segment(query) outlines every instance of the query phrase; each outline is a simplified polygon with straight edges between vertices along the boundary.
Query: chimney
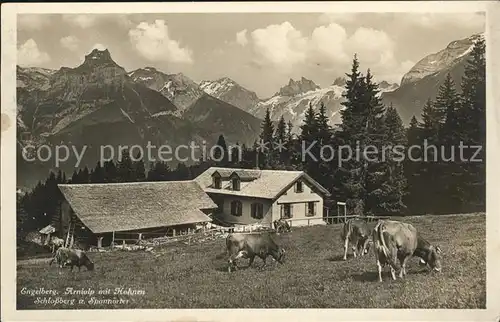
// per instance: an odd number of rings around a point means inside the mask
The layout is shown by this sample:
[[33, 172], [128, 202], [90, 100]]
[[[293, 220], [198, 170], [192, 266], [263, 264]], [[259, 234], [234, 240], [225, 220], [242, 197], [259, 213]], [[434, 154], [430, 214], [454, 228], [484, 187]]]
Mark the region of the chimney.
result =
[[256, 150], [256, 158], [255, 163], [256, 161], [254, 169], [256, 170], [260, 170], [259, 167], [259, 151]]

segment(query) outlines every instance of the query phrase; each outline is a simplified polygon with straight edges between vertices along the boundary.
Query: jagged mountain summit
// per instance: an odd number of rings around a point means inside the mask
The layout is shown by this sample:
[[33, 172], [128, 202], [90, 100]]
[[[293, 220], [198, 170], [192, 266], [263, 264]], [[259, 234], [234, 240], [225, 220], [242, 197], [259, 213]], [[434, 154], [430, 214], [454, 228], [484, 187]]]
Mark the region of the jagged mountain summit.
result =
[[391, 84], [384, 80], [378, 84], [380, 92], [391, 92], [399, 88], [399, 85], [397, 83], [393, 83]]
[[258, 103], [260, 101], [256, 93], [245, 88], [237, 83], [233, 80], [227, 77], [223, 77], [214, 81], [205, 80], [200, 83], [200, 89], [206, 93], [225, 102], [237, 107], [244, 111], [250, 112]]
[[[147, 142], [157, 145], [167, 142], [173, 146], [191, 141], [202, 142], [216, 142], [212, 134], [172, 114], [178, 109], [173, 103], [160, 93], [132, 80], [123, 68], [115, 63], [107, 50], [101, 51], [97, 49], [86, 55], [82, 64], [75, 68], [63, 67], [56, 71], [45, 71], [41, 73], [38, 69], [18, 67], [17, 80], [18, 144], [21, 148], [28, 144], [53, 146], [62, 144], [75, 146], [80, 151], [85, 145], [87, 149], [80, 167], [88, 166], [93, 167], [100, 158], [99, 147], [109, 145], [114, 147], [135, 145], [146, 146]], [[29, 163], [18, 157], [18, 178], [20, 185], [27, 186], [35, 184], [37, 180], [45, 177], [47, 172], [55, 164], [51, 163]], [[63, 170], [72, 174], [76, 160], [72, 158], [60, 165]]]
[[182, 73], [172, 74], [166, 74], [152, 67], [144, 67], [128, 73], [128, 76], [131, 77], [134, 82], [140, 83], [151, 89], [158, 91], [174, 103], [178, 108], [180, 114], [199, 99], [204, 93], [195, 82], [183, 74]]
[[283, 116], [286, 121], [290, 121], [293, 126], [293, 132], [298, 133], [304, 118], [305, 113], [310, 103], [314, 109], [319, 109], [320, 104], [324, 104], [328, 115], [332, 124], [340, 123], [341, 119], [340, 112], [342, 106], [340, 104], [343, 99], [342, 94], [344, 90], [344, 86], [332, 85], [325, 88], [321, 88], [313, 82], [307, 80], [301, 84], [306, 86], [297, 85], [297, 82], [290, 82], [271, 98], [261, 101], [253, 110], [254, 115], [262, 118], [265, 114], [267, 109], [269, 109], [273, 120], [278, 120]]
[[[223, 78], [213, 82], [207, 81], [201, 83], [200, 87], [207, 93], [219, 98], [224, 101], [229, 97], [231, 98], [238, 97], [240, 107], [249, 113], [261, 119], [264, 118], [267, 109], [269, 108], [271, 113], [272, 119], [276, 121], [283, 116], [287, 122], [291, 121], [294, 127], [293, 132], [298, 133], [304, 117], [304, 114], [310, 103], [317, 110], [322, 102], [325, 106], [332, 124], [339, 124], [341, 121], [340, 111], [342, 107], [340, 104], [343, 100], [342, 95], [346, 81], [344, 77], [339, 77], [328, 87], [322, 88], [311, 80], [302, 77], [297, 80], [290, 79], [287, 84], [281, 87], [280, 90], [271, 97], [267, 99], [258, 100], [257, 95], [228, 78]], [[380, 92], [390, 91], [396, 89], [398, 84], [390, 84], [385, 81], [381, 81]], [[234, 93], [252, 93], [251, 100], [245, 95], [235, 96]], [[235, 100], [228, 100], [227, 103], [233, 102], [235, 106]]]
[[290, 79], [288, 84], [280, 88], [280, 90], [273, 96], [293, 96], [298, 95], [312, 91], [320, 89], [320, 87], [311, 80], [302, 77], [301, 79], [296, 81], [292, 79]]
[[[138, 145], [146, 148], [148, 142], [156, 146], [168, 143], [173, 149], [180, 145], [188, 145], [193, 141], [199, 145], [204, 144], [208, 146], [215, 143], [220, 134], [227, 136], [228, 144], [241, 143], [252, 144], [259, 135], [261, 120], [234, 106], [210, 96], [200, 89], [196, 83], [181, 73], [169, 75], [148, 66], [128, 73], [113, 60], [109, 51], [95, 49], [87, 55], [82, 63], [74, 68], [62, 67], [58, 70], [17, 67], [17, 105], [18, 143], [21, 148], [29, 144], [37, 146], [44, 144], [51, 146], [62, 143], [74, 145], [80, 149], [84, 146], [88, 146], [80, 167], [88, 166], [92, 168], [100, 157], [99, 147], [108, 145], [113, 147]], [[28, 164], [20, 157], [18, 170], [20, 184], [24, 186], [34, 185], [37, 179], [45, 177], [47, 172], [53, 164]], [[71, 160], [62, 165], [62, 170], [71, 173], [76, 160]]]

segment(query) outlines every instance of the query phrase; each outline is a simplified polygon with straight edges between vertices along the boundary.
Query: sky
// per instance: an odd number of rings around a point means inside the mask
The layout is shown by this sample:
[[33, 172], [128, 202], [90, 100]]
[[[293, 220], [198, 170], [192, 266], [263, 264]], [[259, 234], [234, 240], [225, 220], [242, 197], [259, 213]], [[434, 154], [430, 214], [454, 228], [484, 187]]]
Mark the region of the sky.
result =
[[84, 56], [96, 48], [109, 50], [113, 59], [128, 71], [149, 66], [170, 74], [181, 72], [197, 82], [229, 77], [250, 90], [255, 91], [260, 98], [270, 97], [291, 79], [309, 78], [322, 87], [331, 85], [336, 78], [349, 72], [353, 56], [356, 52], [363, 72], [369, 68], [377, 81], [386, 81], [399, 84], [403, 75], [421, 59], [444, 48], [451, 42], [485, 30], [485, 16], [479, 13], [239, 13], [147, 13], [138, 14], [18, 14], [17, 32], [18, 64], [22, 66], [33, 66], [57, 69], [63, 66], [75, 67], [83, 62]]

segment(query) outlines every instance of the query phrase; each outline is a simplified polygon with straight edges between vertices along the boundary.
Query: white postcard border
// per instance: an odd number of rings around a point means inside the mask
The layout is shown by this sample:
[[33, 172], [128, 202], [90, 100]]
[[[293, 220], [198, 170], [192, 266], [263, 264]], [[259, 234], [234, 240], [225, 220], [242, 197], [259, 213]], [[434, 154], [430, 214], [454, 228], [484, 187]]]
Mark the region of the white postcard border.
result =
[[[350, 2], [307, 2], [191, 3], [101, 3], [36, 3], [3, 4], [1, 12], [2, 38], [1, 85], [2, 98], [1, 169], [1, 279], [2, 321], [72, 321], [81, 320], [138, 321], [142, 320], [155, 321], [225, 321], [262, 319], [272, 321], [282, 320], [325, 321], [339, 320], [346, 321], [390, 321], [500, 321], [500, 200], [498, 190], [500, 171], [497, 164], [500, 159], [500, 112], [495, 108], [500, 99], [500, 68], [498, 60], [500, 53], [500, 3], [476, 1], [404, 2], [371, 2], [354, 1]], [[16, 146], [16, 66], [16, 13], [85, 13], [204, 12], [408, 12], [468, 12], [487, 11], [486, 33], [487, 45], [487, 224], [487, 302], [485, 310], [417, 309], [406, 310], [396, 309], [212, 309], [169, 309], [159, 310], [139, 309], [117, 310], [16, 310], [16, 265], [15, 242], [16, 222], [15, 218], [16, 160], [14, 151]]]

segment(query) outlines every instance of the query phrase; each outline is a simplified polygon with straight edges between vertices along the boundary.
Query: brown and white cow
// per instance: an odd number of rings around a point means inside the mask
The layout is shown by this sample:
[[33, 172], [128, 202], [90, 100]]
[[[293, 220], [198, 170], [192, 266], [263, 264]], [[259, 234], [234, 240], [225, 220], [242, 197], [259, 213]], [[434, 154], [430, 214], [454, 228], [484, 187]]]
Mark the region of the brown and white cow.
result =
[[285, 254], [285, 250], [276, 243], [272, 236], [273, 233], [269, 232], [256, 232], [254, 233], [235, 233], [229, 234], [226, 240], [227, 253], [229, 254], [229, 261], [228, 271], [231, 272], [232, 268], [237, 269], [236, 259], [241, 258], [246, 258], [250, 259], [249, 268], [252, 264], [256, 256], [262, 258], [263, 264], [260, 269], [264, 268], [266, 265], [266, 260], [269, 255], [273, 257], [278, 263], [283, 264]]
[[58, 265], [60, 269], [66, 266], [70, 266], [72, 272], [74, 266], [77, 266], [79, 271], [81, 270], [81, 266], [85, 266], [90, 271], [94, 269], [94, 264], [89, 258], [84, 251], [77, 249], [71, 249], [63, 247], [57, 248], [57, 250], [55, 255], [50, 262], [49, 265], [50, 267], [55, 260]]
[[382, 220], [378, 222], [373, 231], [373, 239], [378, 269], [379, 281], [382, 282], [382, 270], [386, 265], [390, 265], [392, 279], [396, 280], [396, 270], [400, 269], [399, 276], [401, 278], [406, 275], [406, 265], [408, 260], [413, 256], [417, 256], [424, 260], [426, 264], [436, 271], [441, 271], [441, 265], [439, 255], [441, 251], [439, 247], [435, 247], [419, 236], [415, 227], [410, 224], [397, 221], [387, 220]]
[[350, 243], [351, 244], [354, 257], [357, 257], [358, 253], [361, 257], [362, 256], [368, 253], [371, 235], [371, 232], [367, 222], [365, 220], [357, 218], [353, 218], [346, 221], [342, 227], [341, 236], [342, 240], [344, 244], [344, 253], [343, 260], [347, 260], [347, 251]]

